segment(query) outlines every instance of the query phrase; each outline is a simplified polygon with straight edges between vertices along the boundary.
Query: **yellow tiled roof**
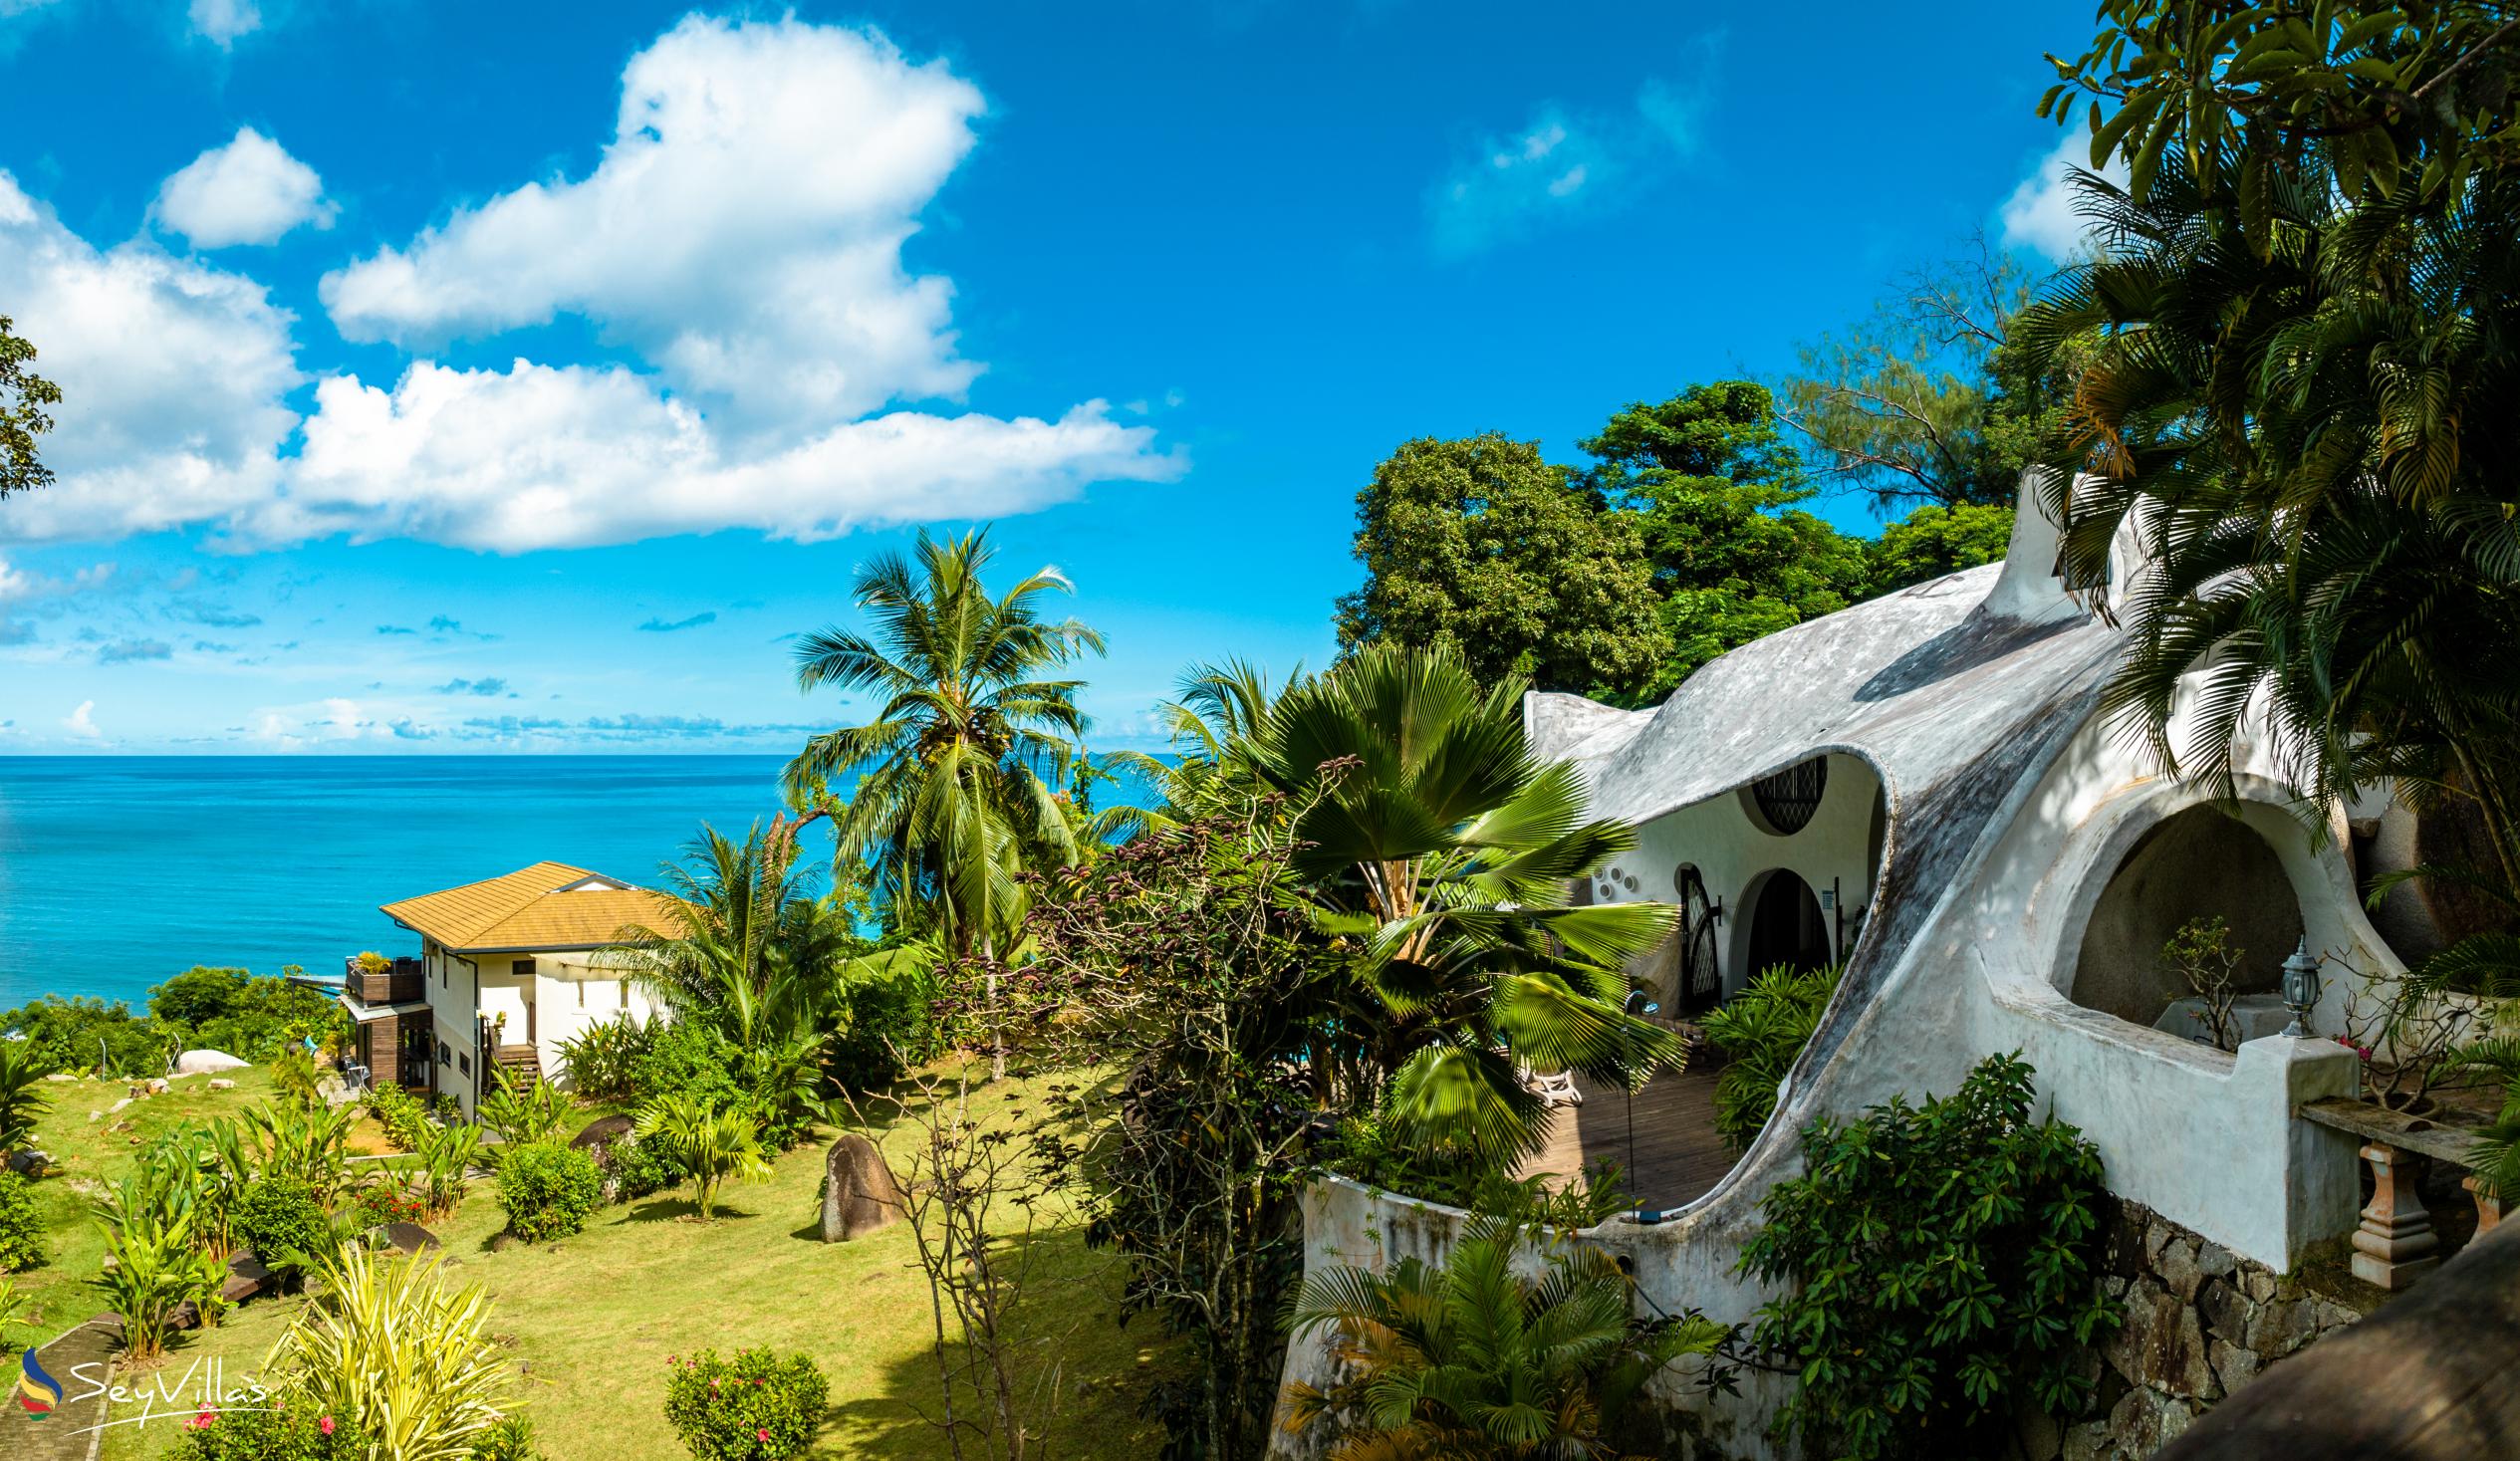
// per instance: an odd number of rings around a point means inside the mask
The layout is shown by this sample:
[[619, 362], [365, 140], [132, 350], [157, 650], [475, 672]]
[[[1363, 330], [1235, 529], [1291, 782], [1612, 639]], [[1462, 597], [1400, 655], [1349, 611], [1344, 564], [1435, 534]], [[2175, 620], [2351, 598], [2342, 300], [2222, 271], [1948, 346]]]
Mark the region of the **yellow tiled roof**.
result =
[[[671, 902], [660, 893], [625, 885], [587, 869], [546, 860], [502, 876], [381, 905], [384, 913], [454, 952], [593, 948], [614, 942], [624, 928], [635, 925], [661, 928]], [[590, 878], [607, 885], [581, 887]]]

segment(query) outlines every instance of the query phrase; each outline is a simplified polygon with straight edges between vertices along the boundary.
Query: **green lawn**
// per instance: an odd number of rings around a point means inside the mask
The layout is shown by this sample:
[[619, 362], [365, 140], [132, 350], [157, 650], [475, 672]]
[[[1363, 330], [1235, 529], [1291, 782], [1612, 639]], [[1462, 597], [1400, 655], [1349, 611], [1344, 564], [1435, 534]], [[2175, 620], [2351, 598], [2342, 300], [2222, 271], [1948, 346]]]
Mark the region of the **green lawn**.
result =
[[[826, 1457], [922, 1458], [949, 1455], [942, 1434], [921, 1414], [938, 1410], [928, 1291], [901, 1225], [852, 1244], [824, 1245], [817, 1239], [821, 1146], [806, 1146], [779, 1161], [769, 1182], [726, 1189], [717, 1222], [697, 1224], [679, 1193], [604, 1210], [586, 1233], [553, 1246], [491, 1248], [503, 1217], [485, 1182], [439, 1232], [455, 1275], [482, 1285], [494, 1301], [493, 1331], [515, 1355], [520, 1395], [551, 1461], [678, 1461], [684, 1454], [660, 1417], [667, 1355], [761, 1343], [812, 1354], [831, 1381], [833, 1408], [813, 1454]], [[1039, 1236], [1022, 1330], [1033, 1383], [1047, 1397], [1049, 1456], [1124, 1457], [1153, 1454], [1159, 1429], [1134, 1414], [1140, 1371], [1161, 1361], [1142, 1323], [1125, 1334], [1115, 1322], [1119, 1277], [1107, 1255], [1086, 1250], [1076, 1226], [1064, 1223]], [[48, 1335], [99, 1308], [78, 1282], [95, 1274], [102, 1247], [79, 1206], [79, 1190], [129, 1158], [129, 1139], [263, 1096], [259, 1079], [213, 1097], [196, 1078], [182, 1094], [133, 1104], [128, 1132], [85, 1122], [87, 1096], [66, 1099], [45, 1128], [50, 1151], [70, 1170], [42, 1187], [65, 1232], [53, 1266], [29, 1277], [45, 1302]], [[177, 1347], [165, 1368], [177, 1377], [197, 1359], [224, 1359], [233, 1375], [253, 1369], [288, 1324], [298, 1300], [257, 1300]], [[164, 1448], [172, 1427], [153, 1424], [109, 1430], [105, 1461], [146, 1461]], [[991, 1108], [1038, 1101], [1038, 1082], [1014, 1079], [980, 1097]], [[904, 1133], [890, 1129], [881, 1139], [895, 1152]]]

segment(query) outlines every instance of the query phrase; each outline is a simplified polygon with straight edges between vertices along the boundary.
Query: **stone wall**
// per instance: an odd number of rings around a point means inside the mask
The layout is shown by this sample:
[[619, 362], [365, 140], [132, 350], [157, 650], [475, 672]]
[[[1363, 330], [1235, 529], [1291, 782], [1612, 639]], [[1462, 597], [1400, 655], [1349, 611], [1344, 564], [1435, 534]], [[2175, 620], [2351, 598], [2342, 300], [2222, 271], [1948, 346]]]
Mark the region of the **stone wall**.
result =
[[2384, 1297], [2315, 1258], [2290, 1276], [2277, 1274], [2135, 1203], [2121, 1200], [2108, 1226], [2105, 1287], [2124, 1304], [2125, 1325], [2091, 1361], [2097, 1385], [2092, 1412], [2060, 1433], [2052, 1424], [2024, 1427], [2029, 1461], [2127, 1461], [2147, 1456], [2224, 1396], [2253, 1380], [2265, 1367], [2364, 1316]]

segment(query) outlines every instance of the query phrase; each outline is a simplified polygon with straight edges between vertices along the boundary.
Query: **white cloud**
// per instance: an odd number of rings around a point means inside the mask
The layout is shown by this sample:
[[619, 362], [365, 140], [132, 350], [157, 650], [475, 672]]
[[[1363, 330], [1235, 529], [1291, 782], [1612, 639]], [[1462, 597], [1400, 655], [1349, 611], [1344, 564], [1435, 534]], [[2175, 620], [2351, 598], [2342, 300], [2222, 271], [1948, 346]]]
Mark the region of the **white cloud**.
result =
[[240, 127], [231, 142], [203, 151], [195, 160], [163, 180], [153, 210], [158, 220], [201, 248], [273, 243], [301, 223], [329, 229], [338, 206], [323, 197], [322, 183], [316, 171], [252, 127]]
[[70, 734], [81, 739], [102, 740], [103, 733], [93, 720], [94, 700], [90, 699], [81, 702], [61, 723]]
[[[2069, 131], [2053, 151], [2041, 160], [2034, 172], [2020, 183], [1999, 210], [2004, 244], [2033, 249], [2059, 265], [2091, 253], [2093, 236], [2087, 221], [2076, 212], [2076, 191], [2070, 178], [2076, 169], [2089, 170], [2090, 140], [2087, 132]], [[2112, 158], [2099, 174], [2123, 188], [2129, 180], [2125, 161]]]
[[231, 47], [235, 40], [260, 28], [264, 20], [255, 0], [189, 0], [188, 20], [194, 32], [224, 49]]
[[1629, 110], [1618, 114], [1582, 115], [1553, 104], [1541, 107], [1523, 128], [1507, 136], [1487, 138], [1454, 165], [1429, 193], [1427, 203], [1435, 251], [1445, 257], [1462, 257], [1522, 238], [1558, 222], [1613, 211], [1665, 176], [1699, 147], [1698, 121], [1704, 100], [1697, 91], [1649, 80]]
[[40, 350], [39, 366], [66, 394], [44, 449], [59, 478], [54, 486], [13, 501], [0, 529], [17, 538], [113, 537], [218, 518], [269, 499], [281, 476], [276, 450], [297, 424], [283, 397], [304, 379], [294, 362], [290, 317], [251, 279], [175, 258], [141, 239], [99, 251], [75, 235], [0, 170], [0, 298], [12, 300], [17, 330]]
[[[61, 481], [0, 516], [0, 538], [94, 538], [203, 526], [226, 547], [258, 548], [339, 535], [362, 541], [395, 536], [508, 554], [739, 528], [809, 542], [860, 527], [1028, 512], [1073, 497], [1092, 481], [1176, 478], [1187, 462], [1096, 399], [1039, 415], [944, 414], [901, 403], [957, 395], [981, 367], [956, 356], [947, 279], [908, 276], [898, 249], [970, 143], [981, 97], [939, 63], [912, 65], [877, 34], [790, 22], [738, 24], [691, 17], [629, 63], [616, 136], [587, 177], [521, 186], [324, 280], [321, 293], [346, 335], [410, 345], [584, 315], [630, 361], [466, 369], [414, 359], [388, 386], [346, 373], [319, 380], [303, 430], [286, 397], [297, 383], [285, 315], [252, 282], [135, 242], [99, 254], [0, 177], [0, 298], [29, 301], [20, 324], [69, 397], [53, 454]], [[101, 301], [79, 312], [65, 280]]]
[[1052, 420], [896, 412], [839, 425], [788, 449], [756, 455], [726, 453], [693, 410], [621, 367], [550, 367], [520, 360], [505, 370], [460, 370], [422, 362], [386, 391], [347, 376], [323, 382], [290, 495], [236, 526], [249, 539], [288, 541], [346, 533], [356, 538], [401, 536], [509, 554], [744, 527], [803, 542], [832, 538], [861, 525], [1024, 513], [1068, 499], [1090, 480], [1170, 477], [1179, 461], [1152, 452], [1152, 430], [1116, 423], [1098, 400]]
[[628, 64], [614, 137], [587, 176], [531, 182], [456, 213], [440, 226], [324, 278], [321, 297], [347, 337], [418, 345], [581, 315], [660, 366], [670, 386], [706, 398], [717, 420], [798, 434], [901, 400], [959, 396], [980, 367], [956, 357], [947, 279], [908, 274], [899, 254], [920, 213], [971, 146], [982, 96], [940, 62], [912, 64], [879, 34], [792, 21], [745, 23], [690, 16]]

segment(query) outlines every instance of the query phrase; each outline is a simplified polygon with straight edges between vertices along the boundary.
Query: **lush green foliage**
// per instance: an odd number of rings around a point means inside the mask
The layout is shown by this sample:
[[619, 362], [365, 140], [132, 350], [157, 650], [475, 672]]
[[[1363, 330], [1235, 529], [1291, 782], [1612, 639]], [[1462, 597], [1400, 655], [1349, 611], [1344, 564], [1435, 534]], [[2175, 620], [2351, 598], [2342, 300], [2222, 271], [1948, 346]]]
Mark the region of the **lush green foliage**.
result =
[[526, 1242], [543, 1242], [572, 1236], [582, 1231], [588, 1218], [602, 1205], [602, 1175], [593, 1157], [581, 1150], [549, 1142], [534, 1142], [506, 1150], [496, 1169], [497, 1196], [508, 1217], [508, 1230]]
[[1302, 1382], [1288, 1388], [1292, 1424], [1301, 1429], [1341, 1412], [1360, 1422], [1329, 1454], [1347, 1461], [1388, 1457], [1463, 1458], [1470, 1461], [1538, 1461], [1542, 1458], [1607, 1458], [1624, 1453], [1615, 1443], [1622, 1420], [1650, 1378], [1684, 1355], [1713, 1355], [1729, 1335], [1724, 1327], [1699, 1318], [1638, 1320], [1632, 1283], [1606, 1252], [1579, 1244], [1550, 1244], [1539, 1277], [1518, 1275], [1514, 1260], [1529, 1231], [1486, 1217], [1473, 1217], [1439, 1268], [1410, 1255], [1384, 1273], [1339, 1266], [1308, 1275], [1292, 1319], [1299, 1333], [1330, 1329], [1346, 1376], [1326, 1390]]
[[179, 1427], [173, 1442], [163, 1454], [162, 1461], [364, 1461], [365, 1445], [352, 1429], [306, 1405], [203, 1411]]
[[55, 1069], [43, 1063], [31, 1042], [0, 1042], [0, 1152], [16, 1151], [31, 1146], [38, 1119], [52, 1106], [45, 1086], [45, 1077]]
[[59, 387], [30, 368], [37, 356], [36, 347], [15, 333], [11, 319], [0, 316], [0, 499], [12, 493], [43, 487], [51, 481], [54, 473], [40, 460], [35, 439], [54, 424], [46, 407], [58, 405], [63, 397]]
[[1919, 501], [1942, 508], [2011, 506], [2024, 471], [2043, 460], [2072, 388], [2072, 363], [2023, 348], [2010, 327], [2030, 296], [2018, 263], [1981, 245], [1973, 256], [1915, 273], [1865, 322], [1803, 348], [1798, 369], [1783, 381], [1787, 417], [1806, 439], [1823, 474], [1872, 495], [1881, 508]]
[[[1074, 619], [1054, 622], [1042, 616], [1040, 600], [1071, 587], [1054, 569], [1043, 569], [993, 599], [982, 580], [993, 555], [980, 531], [941, 543], [921, 532], [913, 560], [886, 553], [861, 566], [855, 585], [858, 606], [877, 625], [873, 637], [833, 625], [802, 637], [795, 650], [799, 688], [871, 693], [882, 698], [872, 721], [816, 735], [786, 770], [790, 805], [833, 818], [841, 865], [874, 867], [876, 893], [896, 929], [910, 913], [936, 929], [958, 955], [985, 949], [1016, 926], [1023, 910], [1015, 873], [1070, 864], [1080, 853], [1072, 826], [1052, 794], [1068, 777], [1085, 722], [1073, 700], [1078, 681], [1055, 676], [1081, 652], [1102, 650], [1101, 635]], [[831, 798], [835, 786], [852, 786], [845, 805]]]
[[0, 1273], [23, 1272], [42, 1266], [47, 1258], [44, 1224], [35, 1200], [34, 1184], [17, 1173], [0, 1171]]
[[2033, 1072], [2018, 1059], [1993, 1056], [1972, 1071], [1956, 1094], [1913, 1107], [1897, 1097], [1843, 1125], [1823, 1118], [1802, 1133], [1805, 1175], [1776, 1185], [1760, 1203], [1766, 1224], [1743, 1249], [1742, 1270], [1790, 1290], [1759, 1310], [1755, 1342], [1799, 1374], [1799, 1386], [1777, 1423], [1831, 1456], [1934, 1458], [1995, 1453], [2020, 1404], [2064, 1418], [2077, 1412], [2092, 1386], [2077, 1370], [2078, 1351], [2105, 1339], [2121, 1321], [2096, 1272], [2101, 1203], [2108, 1201], [2098, 1151], [2074, 1128], [2052, 1119], [2033, 1121]]
[[1840, 970], [1836, 967], [1800, 972], [1781, 966], [1757, 974], [1744, 989], [1700, 1020], [1709, 1043], [1726, 1059], [1713, 1096], [1715, 1127], [1736, 1150], [1746, 1151], [1773, 1113], [1780, 1086], [1812, 1036], [1837, 986]]
[[365, 1104], [369, 1112], [376, 1117], [388, 1141], [398, 1149], [407, 1152], [418, 1150], [431, 1126], [424, 1102], [397, 1085], [388, 1083], [373, 1087], [366, 1096]]
[[336, 1244], [326, 1207], [306, 1181], [282, 1172], [270, 1172], [255, 1179], [243, 1192], [232, 1217], [235, 1236], [275, 1271], [295, 1274], [315, 1267], [331, 1254]]
[[470, 1168], [482, 1159], [481, 1127], [460, 1122], [426, 1126], [414, 1151], [417, 1160], [405, 1170], [410, 1192], [429, 1216], [441, 1216], [452, 1211], [468, 1190]]
[[740, 1107], [713, 1108], [687, 1096], [666, 1096], [650, 1101], [639, 1113], [636, 1132], [639, 1146], [655, 1145], [657, 1155], [688, 1176], [694, 1185], [698, 1215], [704, 1222], [712, 1217], [718, 1188], [728, 1179], [750, 1181], [765, 1178], [770, 1171], [754, 1123]]
[[508, 1400], [507, 1379], [513, 1364], [487, 1330], [488, 1304], [477, 1287], [455, 1288], [446, 1282], [436, 1260], [376, 1256], [353, 1244], [324, 1273], [322, 1301], [307, 1306], [273, 1351], [269, 1367], [280, 1395], [290, 1407], [330, 1416], [364, 1442], [366, 1455], [375, 1458], [466, 1458], [495, 1436]]
[[122, 1319], [123, 1351], [130, 1363], [146, 1362], [161, 1354], [175, 1328], [176, 1310], [187, 1301], [206, 1307], [213, 1304], [226, 1277], [225, 1264], [198, 1246], [189, 1223], [177, 1220], [156, 1228], [137, 1222], [107, 1229], [107, 1266], [91, 1284]]
[[713, 1348], [669, 1361], [664, 1408], [666, 1419], [696, 1461], [778, 1461], [806, 1449], [830, 1404], [828, 1383], [818, 1367], [805, 1355], [780, 1356], [764, 1346], [721, 1357]]
[[1524, 741], [1518, 680], [1482, 690], [1452, 653], [1376, 646], [1285, 692], [1247, 754], [1261, 782], [1292, 802], [1294, 847], [1285, 863], [1317, 926], [1355, 941], [1345, 977], [1327, 990], [1341, 1036], [1313, 1048], [1314, 1079], [1339, 1091], [1344, 1110], [1386, 1100], [1390, 1117], [1474, 1165], [1505, 1165], [1541, 1139], [1544, 1109], [1516, 1069], [1573, 1070], [1616, 1083], [1678, 1055], [1670, 1034], [1620, 1009], [1631, 987], [1624, 966], [1666, 934], [1672, 910], [1641, 902], [1576, 907], [1567, 902], [1571, 884], [1635, 845], [1633, 829], [1587, 818], [1583, 786], [1572, 765], [1538, 763]]
[[626, 1012], [609, 1021], [597, 1023], [560, 1042], [558, 1050], [574, 1095], [583, 1099], [603, 1101], [627, 1101], [638, 1096], [637, 1073], [639, 1064], [651, 1050], [664, 1024], [652, 1017], [643, 1022], [635, 1021]]
[[1373, 482], [1359, 494], [1355, 554], [1368, 567], [1367, 585], [1338, 603], [1339, 633], [1345, 647], [1382, 642], [1450, 648], [1485, 682], [1518, 675], [1547, 690], [1623, 689], [1649, 679], [1664, 650], [1638, 525], [1572, 481], [1568, 470], [1543, 461], [1537, 445], [1491, 433], [1459, 440], [1410, 440], [1376, 468]]
[[496, 1089], [478, 1101], [477, 1110], [481, 1124], [500, 1138], [501, 1150], [548, 1142], [563, 1135], [575, 1106], [552, 1081], [520, 1082], [503, 1070], [498, 1073]]
[[1959, 571], [1999, 561], [2007, 555], [2017, 512], [2009, 501], [2002, 505], [1962, 503], [1946, 507], [1930, 503], [1916, 508], [1904, 518], [1887, 525], [1872, 551], [1872, 593], [1887, 594]]
[[269, 1059], [285, 1045], [310, 1036], [322, 1041], [344, 1019], [344, 1011], [325, 991], [278, 976], [257, 976], [244, 969], [196, 966], [150, 989], [149, 1018], [170, 1040], [187, 1048], [214, 1048], [258, 1064]]
[[690, 1177], [660, 1144], [633, 1138], [608, 1144], [602, 1164], [613, 1182], [616, 1200], [630, 1201], [678, 1186]]
[[841, 1090], [859, 1092], [878, 1090], [893, 1082], [907, 1066], [932, 1060], [943, 1050], [939, 1030], [930, 1012], [938, 989], [933, 948], [923, 944], [906, 944], [858, 956], [843, 966], [840, 996], [844, 1017], [824, 1052], [826, 1076]]
[[123, 1001], [48, 996], [0, 1014], [0, 1033], [14, 1032], [23, 1036], [23, 1047], [37, 1063], [54, 1070], [98, 1072], [102, 1058], [105, 1075], [151, 1076], [162, 1074], [173, 1052], [156, 1026], [143, 1016], [135, 1016]]

